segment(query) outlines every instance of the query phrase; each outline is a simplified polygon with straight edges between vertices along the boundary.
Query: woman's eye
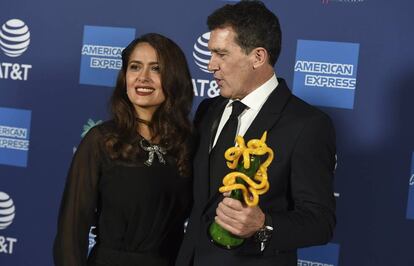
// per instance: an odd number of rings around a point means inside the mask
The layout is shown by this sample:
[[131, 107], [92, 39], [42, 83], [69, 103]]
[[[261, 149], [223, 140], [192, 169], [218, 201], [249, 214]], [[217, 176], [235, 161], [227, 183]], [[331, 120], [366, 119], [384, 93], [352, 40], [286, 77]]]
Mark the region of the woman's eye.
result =
[[152, 69], [152, 71], [156, 72], [160, 72], [160, 68], [157, 64], [157, 66], [154, 66], [150, 69]]
[[130, 64], [129, 69], [131, 70], [135, 70], [139, 69], [139, 68], [138, 64]]

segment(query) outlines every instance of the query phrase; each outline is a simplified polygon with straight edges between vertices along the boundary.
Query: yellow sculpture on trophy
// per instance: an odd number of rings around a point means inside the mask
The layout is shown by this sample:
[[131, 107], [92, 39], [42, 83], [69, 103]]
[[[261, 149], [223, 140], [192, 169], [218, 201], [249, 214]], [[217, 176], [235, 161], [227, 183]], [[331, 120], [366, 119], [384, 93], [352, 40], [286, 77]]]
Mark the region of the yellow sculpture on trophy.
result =
[[[271, 163], [274, 157], [273, 150], [267, 146], [266, 142], [267, 132], [264, 132], [261, 138], [248, 141], [246, 146], [245, 140], [240, 136], [236, 136], [236, 146], [227, 149], [224, 156], [227, 161], [228, 168], [236, 170], [226, 175], [223, 179], [223, 186], [218, 189], [222, 193], [231, 191], [230, 197], [241, 201], [250, 206], [256, 206], [259, 202], [259, 195], [266, 193], [269, 189], [269, 185], [267, 173], [267, 169]], [[234, 248], [242, 244], [244, 239], [238, 237], [233, 235], [214, 222], [209, 226], [209, 232], [212, 242], [228, 249]], [[267, 156], [262, 164], [261, 160], [266, 154]]]

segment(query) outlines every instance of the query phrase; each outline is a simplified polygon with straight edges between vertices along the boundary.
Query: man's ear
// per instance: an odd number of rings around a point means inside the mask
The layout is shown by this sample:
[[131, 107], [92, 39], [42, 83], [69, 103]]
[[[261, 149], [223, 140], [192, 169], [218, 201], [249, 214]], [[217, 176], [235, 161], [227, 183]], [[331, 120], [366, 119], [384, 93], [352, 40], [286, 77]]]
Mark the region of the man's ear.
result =
[[269, 57], [268, 53], [266, 49], [262, 47], [258, 47], [254, 49], [253, 49], [251, 53], [252, 54], [253, 62], [253, 68], [255, 69], [260, 67], [268, 63], [268, 57]]

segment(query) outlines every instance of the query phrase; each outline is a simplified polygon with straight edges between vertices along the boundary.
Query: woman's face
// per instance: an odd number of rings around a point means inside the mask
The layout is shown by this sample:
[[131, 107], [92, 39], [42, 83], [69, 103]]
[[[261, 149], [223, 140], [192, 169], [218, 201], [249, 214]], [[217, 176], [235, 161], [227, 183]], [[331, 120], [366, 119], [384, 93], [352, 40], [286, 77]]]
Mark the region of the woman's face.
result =
[[151, 119], [152, 115], [165, 100], [165, 96], [161, 84], [161, 79], [160, 68], [156, 51], [150, 44], [144, 42], [138, 44], [134, 49], [129, 59], [126, 74], [126, 80], [127, 94], [129, 99], [133, 105], [139, 117], [143, 119]]

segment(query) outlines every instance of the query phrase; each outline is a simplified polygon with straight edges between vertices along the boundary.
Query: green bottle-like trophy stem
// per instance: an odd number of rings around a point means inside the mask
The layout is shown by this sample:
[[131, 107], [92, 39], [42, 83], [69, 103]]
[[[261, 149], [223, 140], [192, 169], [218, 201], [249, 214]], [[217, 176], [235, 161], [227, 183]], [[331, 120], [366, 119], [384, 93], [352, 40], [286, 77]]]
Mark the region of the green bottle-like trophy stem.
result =
[[[213, 243], [224, 248], [228, 249], [232, 249], [237, 247], [241, 245], [244, 241], [244, 239], [234, 235], [229, 232], [223, 228], [214, 221], [210, 226], [208, 231], [209, 231], [210, 238]], [[260, 166], [260, 157], [252, 155], [250, 157], [250, 169], [245, 169], [243, 165], [243, 160], [240, 160], [237, 166], [236, 170], [247, 175], [248, 176], [253, 179], [253, 178]], [[244, 202], [243, 195], [241, 190], [238, 189], [231, 191], [230, 197], [239, 201]], [[236, 183], [247, 185], [243, 179], [236, 177]]]

